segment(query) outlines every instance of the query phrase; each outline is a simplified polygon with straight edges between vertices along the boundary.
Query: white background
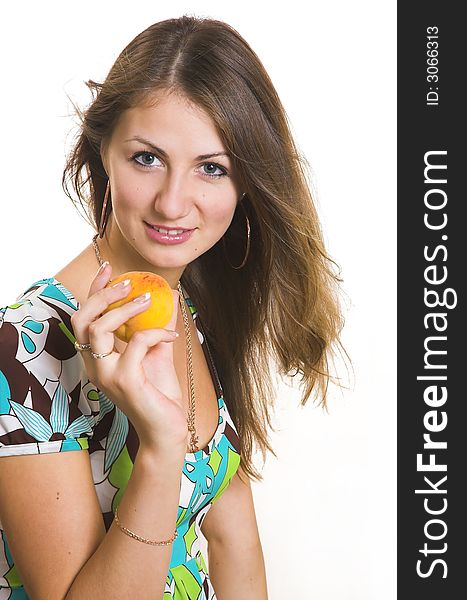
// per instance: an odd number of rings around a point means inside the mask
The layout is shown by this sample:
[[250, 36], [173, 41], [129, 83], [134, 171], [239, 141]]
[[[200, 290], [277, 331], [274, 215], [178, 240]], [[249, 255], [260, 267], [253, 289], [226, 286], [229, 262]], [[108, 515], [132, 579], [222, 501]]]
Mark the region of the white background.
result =
[[388, 600], [396, 597], [395, 545], [396, 541], [396, 408], [395, 404], [396, 284], [396, 152], [396, 3], [363, 1], [253, 2], [214, 3], [203, 0], [160, 2], [82, 1], [75, 3], [38, 2], [29, 1], [3, 7], [0, 29], [2, 93], [0, 97], [2, 132], [0, 147], [1, 200], [0, 247], [2, 259], [0, 306], [5, 306], [37, 279], [54, 275], [89, 243], [93, 232], [60, 189], [65, 152], [73, 127], [67, 93], [83, 107], [91, 99], [83, 80], [102, 81], [122, 48], [153, 22], [187, 13], [223, 19], [236, 28], [257, 53], [267, 69], [287, 111], [298, 145], [312, 166], [317, 204], [329, 253], [343, 270], [346, 320], [343, 342], [353, 362], [355, 371], [348, 373], [340, 362], [335, 366], [348, 391], [330, 385], [329, 415], [312, 405], [299, 409], [297, 391], [282, 386], [275, 421], [279, 431], [271, 437], [279, 459], [267, 458], [262, 484], [254, 484], [256, 510], [267, 567], [270, 600]]

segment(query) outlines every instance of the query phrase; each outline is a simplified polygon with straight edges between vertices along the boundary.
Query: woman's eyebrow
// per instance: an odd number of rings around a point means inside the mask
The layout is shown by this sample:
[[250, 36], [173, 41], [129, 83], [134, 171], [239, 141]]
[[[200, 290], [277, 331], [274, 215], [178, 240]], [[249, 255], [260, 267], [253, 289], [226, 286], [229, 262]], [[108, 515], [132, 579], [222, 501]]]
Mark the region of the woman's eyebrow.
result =
[[[150, 141], [138, 136], [134, 137], [123, 141], [126, 142], [137, 141], [148, 146], [153, 150], [164, 157], [168, 156], [164, 150], [160, 148]], [[231, 157], [228, 153], [224, 151], [218, 151], [220, 152], [215, 152], [207, 154], [200, 155], [195, 158], [195, 160], [203, 160], [211, 158], [217, 156], [222, 156]]]

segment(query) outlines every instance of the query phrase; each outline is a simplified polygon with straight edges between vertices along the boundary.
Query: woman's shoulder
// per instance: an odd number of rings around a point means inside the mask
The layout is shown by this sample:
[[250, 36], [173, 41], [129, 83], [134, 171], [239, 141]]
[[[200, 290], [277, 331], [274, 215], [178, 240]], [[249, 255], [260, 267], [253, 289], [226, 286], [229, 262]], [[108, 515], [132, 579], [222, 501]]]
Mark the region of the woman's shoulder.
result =
[[3, 317], [8, 308], [16, 309], [29, 306], [35, 308], [51, 309], [54, 310], [56, 306], [63, 308], [71, 315], [78, 307], [78, 303], [69, 290], [59, 281], [52, 276], [35, 280], [20, 293], [11, 304], [1, 307]]
[[76, 302], [69, 292], [53, 277], [36, 280], [11, 303], [0, 308], [0, 355], [4, 361], [11, 357], [25, 365], [31, 370], [40, 362], [50, 365], [51, 360], [46, 357], [52, 357], [58, 361], [67, 360], [77, 353], [74, 344], [75, 339], [71, 328], [71, 316], [77, 309]]
[[11, 352], [14, 346], [16, 357], [23, 362], [29, 362], [40, 354], [45, 348], [57, 358], [64, 358], [75, 353], [74, 344], [74, 338], [71, 328], [71, 317], [78, 307], [76, 301], [68, 290], [53, 277], [36, 280], [12, 302], [0, 308], [0, 333], [1, 355]]
[[0, 309], [0, 454], [34, 453], [66, 450], [81, 447], [77, 442], [78, 438], [91, 435], [95, 419], [95, 409], [83, 395], [86, 382], [82, 361], [74, 346], [75, 339], [71, 325], [71, 316], [77, 309], [76, 302], [69, 292], [53, 277], [36, 280], [12, 302]]

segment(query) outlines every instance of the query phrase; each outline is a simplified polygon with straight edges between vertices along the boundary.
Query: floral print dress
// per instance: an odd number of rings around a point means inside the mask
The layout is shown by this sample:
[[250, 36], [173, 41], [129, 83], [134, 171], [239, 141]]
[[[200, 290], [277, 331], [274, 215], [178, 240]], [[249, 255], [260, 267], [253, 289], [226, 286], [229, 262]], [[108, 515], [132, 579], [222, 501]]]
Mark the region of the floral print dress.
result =
[[[70, 319], [73, 312], [79, 309], [79, 304], [68, 289], [53, 277], [37, 280], [12, 304], [0, 309], [0, 456], [83, 450], [89, 452], [95, 489], [101, 509], [106, 529], [110, 528], [115, 510], [119, 503], [131, 474], [139, 443], [136, 432], [124, 413], [87, 378], [83, 360], [74, 347], [74, 337]], [[182, 473], [177, 522], [178, 536], [173, 544], [163, 600], [215, 600], [216, 596], [200, 549], [201, 525], [205, 515], [229, 484], [240, 463], [239, 438], [224, 401], [222, 387], [211, 356], [196, 307], [183, 289], [185, 300], [192, 314], [196, 328], [217, 392], [219, 416], [216, 432], [207, 446], [195, 453], [186, 454]], [[22, 584], [0, 521], [0, 600], [27, 600], [28, 596]]]

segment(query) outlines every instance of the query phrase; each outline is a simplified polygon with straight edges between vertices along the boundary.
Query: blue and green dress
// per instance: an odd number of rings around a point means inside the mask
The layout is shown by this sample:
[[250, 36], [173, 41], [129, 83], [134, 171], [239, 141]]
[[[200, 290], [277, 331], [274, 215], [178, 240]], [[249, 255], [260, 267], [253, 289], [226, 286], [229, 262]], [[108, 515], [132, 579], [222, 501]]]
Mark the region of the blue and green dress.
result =
[[[94, 484], [106, 529], [110, 528], [115, 510], [127, 485], [138, 450], [139, 442], [136, 432], [124, 413], [88, 379], [82, 357], [75, 349], [71, 315], [79, 308], [79, 304], [68, 289], [52, 276], [36, 281], [12, 304], [0, 309], [0, 456], [60, 452], [77, 450], [89, 452]], [[214, 435], [206, 447], [194, 453], [186, 454], [182, 473], [177, 523], [178, 536], [173, 544], [163, 600], [212, 600], [216, 597], [200, 547], [202, 521], [212, 505], [228, 486], [240, 463], [239, 438], [224, 401], [222, 388], [196, 307], [183, 289], [185, 301], [194, 319], [196, 330], [212, 376], [218, 399], [218, 425]], [[23, 600], [28, 598], [21, 581], [0, 522], [0, 600]]]

